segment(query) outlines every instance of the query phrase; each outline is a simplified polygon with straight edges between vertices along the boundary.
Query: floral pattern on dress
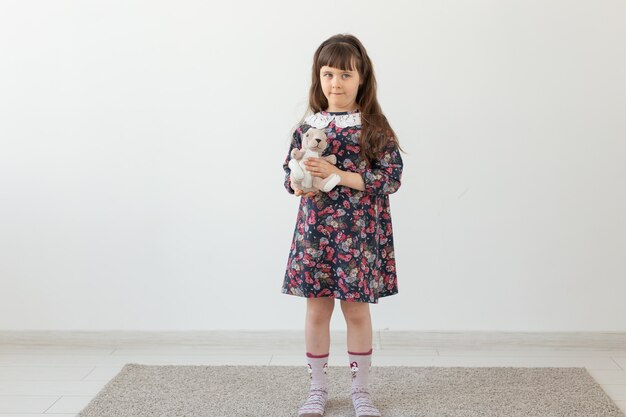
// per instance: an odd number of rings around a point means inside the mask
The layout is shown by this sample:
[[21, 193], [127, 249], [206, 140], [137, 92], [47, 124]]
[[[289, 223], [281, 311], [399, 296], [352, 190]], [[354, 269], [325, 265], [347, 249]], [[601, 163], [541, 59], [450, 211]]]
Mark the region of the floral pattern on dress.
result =
[[[361, 132], [359, 109], [349, 112], [319, 112], [309, 117], [294, 131], [289, 150], [283, 164], [285, 173], [284, 188], [291, 194], [295, 193], [289, 182], [290, 170], [288, 165], [292, 148], [300, 148], [302, 135], [312, 126], [308, 121], [324, 131], [328, 139], [328, 146], [320, 156], [336, 155], [338, 169], [361, 174], [366, 188], [362, 191], [338, 184], [329, 192], [318, 191], [313, 198], [301, 197], [282, 287], [282, 293], [310, 298], [331, 297], [347, 301], [377, 303], [379, 298], [397, 294], [398, 288], [389, 195], [397, 191], [401, 184], [403, 162], [398, 148], [394, 141], [388, 140], [381, 157], [368, 166], [367, 161], [359, 156], [359, 139]], [[323, 126], [322, 119], [328, 120], [328, 126]]]

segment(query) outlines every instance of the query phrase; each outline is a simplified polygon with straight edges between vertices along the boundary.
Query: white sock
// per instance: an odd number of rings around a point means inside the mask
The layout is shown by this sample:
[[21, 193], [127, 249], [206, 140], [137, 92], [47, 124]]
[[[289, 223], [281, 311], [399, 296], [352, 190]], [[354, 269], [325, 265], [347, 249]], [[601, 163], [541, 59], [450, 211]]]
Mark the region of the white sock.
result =
[[381, 413], [373, 404], [368, 389], [368, 383], [369, 373], [371, 366], [371, 360], [373, 349], [370, 349], [370, 351], [361, 353], [348, 351], [350, 363], [350, 367], [352, 371], [352, 383], [351, 394], [354, 408], [356, 413], [356, 417], [380, 417]]
[[300, 408], [298, 413], [300, 417], [318, 417], [323, 415], [328, 397], [327, 379], [326, 377], [328, 365], [328, 360], [329, 354], [323, 355], [313, 355], [307, 351], [307, 361], [308, 371], [310, 375], [311, 383], [309, 396], [304, 404]]

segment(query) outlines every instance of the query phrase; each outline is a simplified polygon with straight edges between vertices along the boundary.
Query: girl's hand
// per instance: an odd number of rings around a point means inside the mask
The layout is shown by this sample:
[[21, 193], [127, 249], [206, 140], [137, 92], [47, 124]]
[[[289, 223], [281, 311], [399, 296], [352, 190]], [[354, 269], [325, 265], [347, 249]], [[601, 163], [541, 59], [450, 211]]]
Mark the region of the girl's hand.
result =
[[[314, 190], [316, 191], [309, 192], [304, 195], [305, 199], [307, 197], [312, 197], [320, 191], [318, 190]], [[296, 196], [300, 196], [300, 195], [304, 194], [303, 190], [295, 190], [295, 194]]]
[[311, 157], [304, 161], [304, 163], [308, 171], [314, 176], [324, 179], [334, 173], [340, 175], [344, 172], [338, 168], [324, 159], [315, 157]]

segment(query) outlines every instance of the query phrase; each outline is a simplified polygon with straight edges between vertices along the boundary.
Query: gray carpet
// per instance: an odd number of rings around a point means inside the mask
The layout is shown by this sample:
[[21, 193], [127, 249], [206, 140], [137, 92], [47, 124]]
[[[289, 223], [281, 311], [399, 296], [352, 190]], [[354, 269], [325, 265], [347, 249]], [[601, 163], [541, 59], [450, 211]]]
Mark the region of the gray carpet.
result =
[[[375, 404], [384, 417], [548, 417], [625, 417], [584, 368], [443, 367], [372, 367], [370, 375], [370, 391]], [[78, 415], [78, 417], [177, 417], [216, 416], [293, 417], [306, 397], [309, 385], [309, 377], [305, 366], [243, 366], [151, 365], [127, 364]], [[347, 367], [329, 367], [330, 395], [325, 417], [351, 417], [355, 415], [349, 395], [350, 371]]]

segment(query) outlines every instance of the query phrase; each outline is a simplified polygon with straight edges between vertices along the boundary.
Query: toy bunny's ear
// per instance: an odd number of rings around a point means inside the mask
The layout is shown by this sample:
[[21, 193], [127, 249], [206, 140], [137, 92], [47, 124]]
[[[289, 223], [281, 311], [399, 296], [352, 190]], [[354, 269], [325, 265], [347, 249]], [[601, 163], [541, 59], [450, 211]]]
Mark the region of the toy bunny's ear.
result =
[[294, 194], [295, 192], [291, 187], [290, 178], [291, 170], [289, 166], [289, 162], [291, 161], [291, 152], [295, 149], [301, 149], [301, 133], [302, 133], [300, 129], [296, 129], [293, 133], [289, 149], [283, 163], [283, 169], [285, 173], [284, 180], [284, 187], [290, 194]]

